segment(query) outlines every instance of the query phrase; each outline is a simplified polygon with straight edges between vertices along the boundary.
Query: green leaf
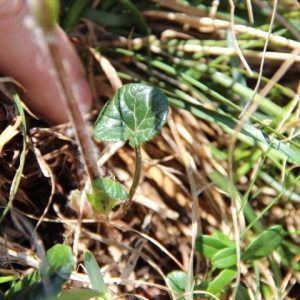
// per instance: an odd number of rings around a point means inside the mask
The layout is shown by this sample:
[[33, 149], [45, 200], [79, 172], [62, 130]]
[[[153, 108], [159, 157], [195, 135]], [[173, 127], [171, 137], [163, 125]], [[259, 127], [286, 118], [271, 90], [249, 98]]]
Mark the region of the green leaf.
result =
[[[259, 284], [260, 286], [260, 290], [262, 297], [260, 298], [265, 299], [270, 299], [274, 298], [274, 292], [272, 288], [269, 284], [264, 281], [260, 281]], [[297, 300], [299, 299], [298, 297]], [[294, 299], [296, 299], [295, 297]]]
[[92, 182], [94, 189], [85, 192], [86, 193], [88, 200], [95, 210], [99, 212], [104, 214], [108, 214], [112, 210], [119, 200], [128, 200], [129, 196], [125, 188], [119, 183], [109, 178], [98, 178]]
[[215, 254], [212, 258], [211, 261], [213, 266], [217, 268], [222, 269], [228, 268], [237, 264], [236, 249], [237, 248], [224, 248], [226, 249], [222, 249]]
[[14, 275], [10, 275], [8, 276], [0, 276], [0, 284], [7, 282], [9, 282], [14, 281], [18, 279], [18, 276]]
[[[268, 155], [282, 158], [287, 157], [293, 160], [295, 163], [300, 164], [300, 157], [298, 151], [295, 150], [276, 139], [264, 133], [250, 125], [245, 124], [238, 137], [241, 140], [251, 145], [256, 146], [258, 141], [272, 148]], [[196, 79], [163, 62], [136, 53], [122, 48], [117, 48], [115, 51], [124, 55], [127, 55], [141, 61], [145, 61], [150, 65], [172, 75], [179, 76], [188, 83], [205, 92], [209, 95], [216, 98], [224, 104], [230, 106], [238, 112], [242, 109], [230, 102], [230, 101]], [[224, 131], [230, 134], [235, 134], [235, 128], [240, 124], [240, 120], [232, 117], [227, 114], [221, 113], [208, 109], [203, 106], [190, 103], [182, 100], [169, 97], [169, 102], [180, 108], [187, 110], [196, 116], [209, 122], [224, 126]], [[263, 126], [268, 130], [278, 135], [281, 140], [286, 138], [276, 132], [269, 126]], [[226, 88], [232, 85], [232, 80], [229, 79], [226, 84]], [[217, 72], [213, 79], [218, 79], [222, 73]], [[268, 100], [266, 106], [270, 106], [272, 102]], [[204, 71], [207, 70], [207, 65], [203, 65]], [[260, 121], [252, 117], [255, 122]], [[283, 113], [277, 114], [282, 116]]]
[[50, 275], [54, 274], [59, 276], [60, 277], [65, 280], [68, 280], [70, 276], [74, 266], [74, 261], [73, 257], [72, 250], [69, 246], [58, 244], [48, 250], [46, 254], [46, 260], [42, 260], [42, 265], [46, 267], [46, 272]]
[[206, 299], [207, 298], [211, 299], [212, 298], [208, 295], [207, 291], [209, 284], [209, 282], [204, 281], [202, 282], [196, 286], [195, 285], [194, 292], [195, 290], [195, 295], [200, 296], [202, 297], [198, 297], [201, 299], [204, 298]]
[[228, 178], [225, 177], [225, 176], [214, 170], [210, 171], [212, 172], [209, 172], [208, 176], [215, 184], [226, 192], [230, 194], [231, 192], [231, 185], [228, 184]]
[[46, 256], [42, 261], [39, 270], [35, 271], [27, 276], [12, 287], [6, 294], [6, 299], [26, 299], [37, 300], [44, 299], [48, 297], [56, 297], [61, 290], [63, 285], [69, 278], [74, 266], [74, 262], [71, 248], [68, 246], [58, 244], [47, 251]]
[[109, 197], [121, 200], [128, 200], [129, 196], [128, 193], [124, 187], [119, 183], [109, 178], [99, 178], [93, 181], [93, 186], [99, 190], [104, 190], [105, 192]]
[[146, 20], [141, 11], [132, 1], [128, 0], [119, 0], [119, 2], [123, 4], [126, 8], [126, 9], [134, 14], [133, 17], [137, 25], [137, 28], [145, 35], [149, 34], [150, 27], [149, 26], [146, 21]]
[[113, 299], [111, 295], [108, 292], [108, 290], [104, 281], [100, 270], [97, 262], [93, 255], [90, 251], [86, 250], [84, 252], [84, 265], [86, 269], [93, 289], [98, 291], [102, 293], [101, 298], [104, 299], [109, 300]]
[[113, 198], [111, 198], [104, 192], [106, 191], [94, 190], [90, 191], [86, 190], [86, 195], [89, 202], [96, 211], [102, 214], [108, 214], [115, 206], [118, 202], [118, 200]]
[[[167, 285], [172, 291], [176, 292], [181, 295], [185, 294], [185, 290], [187, 275], [185, 272], [179, 271], [173, 271], [167, 275], [166, 280]], [[183, 300], [186, 298], [175, 298], [179, 300]]]
[[21, 280], [12, 286], [6, 293], [6, 299], [15, 299], [19, 297], [20, 298], [27, 299], [30, 295], [30, 299], [39, 299], [41, 295], [43, 292], [43, 286], [41, 282], [40, 283], [41, 277], [41, 273], [37, 270], [29, 274]]
[[235, 242], [230, 239], [229, 237], [218, 230], [214, 230], [214, 234], [215, 238], [216, 238], [221, 241], [224, 242], [227, 246], [232, 248], [235, 247]]
[[209, 235], [204, 235], [202, 236], [198, 236], [196, 239], [196, 244], [195, 246], [197, 251], [206, 258], [210, 259], [220, 250], [228, 247], [229, 246], [222, 241], [214, 237], [208, 236]]
[[159, 132], [167, 120], [168, 108], [168, 101], [166, 96], [159, 90], [149, 85], [136, 83], [125, 85], [117, 91], [104, 107], [97, 119], [94, 128], [94, 133], [96, 137], [103, 141], [125, 141], [130, 140], [130, 145], [135, 146], [148, 141]]
[[56, 299], [63, 300], [87, 300], [91, 299], [95, 297], [99, 300], [101, 299], [101, 293], [97, 291], [88, 289], [79, 289], [81, 290], [62, 291], [62, 293], [57, 297], [58, 296], [48, 298], [42, 300], [58, 300]]
[[225, 269], [220, 272], [220, 273], [214, 280], [210, 282], [208, 287], [207, 290], [209, 292], [215, 295], [221, 292], [226, 286], [230, 284], [230, 283], [235, 277], [237, 273], [238, 272], [234, 269]]
[[[45, 288], [45, 292], [49, 295], [53, 296], [58, 294], [61, 291], [62, 287], [69, 278], [74, 267], [74, 260], [72, 252], [72, 249], [68, 246], [57, 244], [47, 251], [46, 255], [46, 259], [43, 259], [40, 268], [43, 284]], [[50, 284], [51, 285], [49, 288], [46, 286]]]
[[253, 262], [253, 261], [261, 259], [267, 256], [273, 252], [281, 243], [284, 237], [285, 233], [281, 225], [277, 225], [271, 228], [270, 228], [265, 231], [254, 240], [247, 248], [243, 254], [241, 259], [245, 262]]
[[93, 1], [94, 0], [84, 0], [86, 1], [78, 0], [74, 0], [76, 1], [72, 1], [68, 8], [65, 16], [63, 22], [62, 26], [65, 31], [68, 32], [72, 31], [77, 24], [79, 23], [80, 19], [88, 7]]
[[17, 107], [20, 116], [21, 116], [22, 120], [23, 140], [23, 144], [22, 151], [20, 157], [20, 164], [13, 180], [11, 184], [9, 200], [4, 209], [0, 218], [0, 223], [1, 225], [2, 221], [9, 210], [12, 206], [12, 203], [19, 188], [20, 182], [23, 175], [23, 171], [25, 164], [27, 149], [27, 134], [26, 136], [27, 129], [26, 118], [22, 102], [14, 87], [12, 83], [8, 82], [7, 82], [6, 86], [12, 95]]
[[235, 299], [238, 300], [251, 300], [250, 296], [249, 295], [248, 290], [244, 287], [240, 285], [239, 284], [237, 291], [237, 293]]
[[[127, 13], [123, 15], [118, 13], [114, 13], [106, 11], [99, 10], [91, 8], [88, 7], [84, 12], [83, 16], [82, 17], [91, 21], [96, 24], [101, 26], [118, 27], [125, 27], [129, 28], [134, 26], [135, 22], [135, 20], [132, 13], [130, 12]], [[82, 0], [78, 1], [82, 2]]]

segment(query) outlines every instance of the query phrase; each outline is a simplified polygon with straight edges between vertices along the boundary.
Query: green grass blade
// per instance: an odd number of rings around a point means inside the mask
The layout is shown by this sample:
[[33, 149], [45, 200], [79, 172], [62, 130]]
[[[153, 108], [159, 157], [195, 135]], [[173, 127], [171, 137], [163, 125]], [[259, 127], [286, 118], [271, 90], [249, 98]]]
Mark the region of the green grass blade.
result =
[[93, 289], [98, 291], [104, 294], [108, 292], [107, 288], [102, 276], [100, 269], [96, 260], [93, 255], [89, 250], [85, 250], [84, 255], [84, 265], [86, 269]]
[[[270, 137], [259, 130], [247, 124], [245, 124], [240, 132], [239, 137], [243, 134], [243, 140], [249, 144], [255, 146], [258, 141], [282, 154], [278, 157], [282, 158], [285, 156], [289, 158], [299, 165], [300, 163], [300, 157], [299, 153], [276, 139], [271, 139]], [[192, 105], [183, 101], [169, 97], [169, 102], [172, 104], [189, 111], [196, 116], [207, 121], [220, 125], [224, 130], [233, 135], [235, 129], [239, 123], [239, 120], [224, 114], [215, 111], [209, 110], [201, 106]], [[275, 151], [270, 151], [270, 154], [273, 155]]]
[[101, 293], [97, 291], [85, 289], [80, 289], [82, 290], [73, 290], [65, 292], [62, 292], [61, 295], [58, 296], [45, 299], [46, 300], [83, 300], [96, 299], [93, 297], [101, 296]]
[[130, 27], [134, 26], [134, 19], [132, 15], [130, 14], [123, 15], [121, 14], [115, 14], [110, 12], [100, 11], [95, 9], [89, 8], [87, 8], [84, 13], [83, 17], [101, 26], [122, 27], [126, 27], [130, 28]]
[[149, 26], [148, 25], [145, 18], [144, 17], [139, 9], [129, 0], [119, 0], [120, 4], [121, 3], [135, 15], [135, 19], [137, 23], [139, 28], [142, 32], [143, 34], [148, 35]]
[[67, 32], [68, 32], [72, 31], [77, 24], [87, 8], [93, 1], [94, 0], [83, 0], [85, 1], [79, 0], [74, 0], [68, 8], [66, 14], [62, 23], [62, 28]]
[[18, 169], [17, 170], [13, 180], [12, 183], [9, 196], [9, 200], [0, 218], [0, 224], [5, 216], [9, 210], [11, 206], [16, 194], [19, 187], [20, 182], [25, 164], [25, 161], [27, 145], [26, 137], [27, 127], [25, 115], [23, 107], [20, 99], [17, 93], [12, 84], [8, 82], [6, 85], [9, 90], [11, 93], [14, 99], [20, 116], [21, 116], [22, 120], [23, 142], [22, 151], [20, 157], [20, 164]]

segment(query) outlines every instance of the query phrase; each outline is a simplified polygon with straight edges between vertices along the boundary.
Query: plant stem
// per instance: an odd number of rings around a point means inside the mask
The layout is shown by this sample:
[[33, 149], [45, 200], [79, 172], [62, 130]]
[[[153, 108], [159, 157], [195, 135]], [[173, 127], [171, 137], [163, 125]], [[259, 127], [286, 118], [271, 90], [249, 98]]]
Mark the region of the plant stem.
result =
[[101, 177], [100, 172], [97, 166], [96, 160], [94, 156], [93, 145], [90, 137], [87, 132], [84, 122], [77, 103], [72, 89], [61, 57], [56, 42], [53, 43], [49, 42], [48, 45], [56, 70], [65, 95], [65, 103], [67, 107], [68, 112], [70, 121], [74, 129], [80, 152], [81, 152], [86, 170], [90, 178], [91, 182], [96, 179]]
[[127, 212], [131, 206], [133, 197], [137, 189], [141, 175], [142, 165], [142, 160], [141, 149], [140, 145], [139, 145], [135, 147], [136, 160], [136, 164], [135, 171], [132, 184], [129, 193], [129, 200], [125, 202], [125, 204], [116, 212], [114, 212], [110, 218], [112, 221], [120, 219]]
[[134, 195], [138, 186], [141, 175], [142, 165], [142, 160], [141, 149], [140, 145], [139, 145], [135, 147], [136, 160], [136, 164], [134, 176], [133, 180], [129, 193], [129, 201], [132, 201]]

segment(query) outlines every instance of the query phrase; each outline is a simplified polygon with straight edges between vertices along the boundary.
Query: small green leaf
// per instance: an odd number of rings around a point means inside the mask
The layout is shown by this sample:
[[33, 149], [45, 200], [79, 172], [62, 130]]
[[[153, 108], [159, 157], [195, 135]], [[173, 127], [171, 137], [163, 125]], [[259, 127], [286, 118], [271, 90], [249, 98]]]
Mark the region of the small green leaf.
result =
[[[201, 299], [204, 298], [210, 298], [208, 299], [212, 298], [208, 295], [207, 291], [209, 284], [209, 282], [204, 281], [194, 287], [195, 295], [196, 295], [200, 296], [201, 294]], [[202, 292], [199, 291], [204, 291]]]
[[89, 250], [85, 250], [84, 253], [84, 265], [85, 267], [90, 280], [91, 285], [93, 289], [98, 291], [102, 293], [106, 293], [107, 292], [107, 288], [102, 276], [102, 274], [99, 267], [97, 262], [93, 255]]
[[[260, 288], [260, 290], [262, 297], [260, 298], [265, 299], [270, 299], [274, 298], [274, 291], [270, 285], [271, 284], [269, 284], [262, 280], [262, 281], [259, 282]], [[297, 300], [299, 299], [297, 296]], [[283, 299], [282, 297], [281, 299]], [[294, 299], [296, 299], [295, 297]]]
[[42, 260], [40, 268], [42, 279], [46, 294], [50, 296], [55, 296], [61, 291], [62, 287], [69, 278], [74, 267], [74, 260], [71, 247], [65, 245], [57, 244], [47, 251], [46, 255], [46, 259]]
[[16, 275], [11, 275], [7, 276], [0, 276], [0, 284], [8, 282], [16, 281], [18, 278], [18, 276]]
[[253, 262], [253, 261], [261, 259], [268, 256], [270, 254], [280, 245], [284, 237], [285, 233], [281, 225], [277, 225], [271, 228], [270, 228], [265, 231], [254, 240], [247, 248], [243, 254], [241, 258], [244, 262]]
[[229, 237], [218, 230], [214, 230], [214, 234], [215, 238], [216, 238], [221, 241], [225, 243], [226, 245], [227, 243], [227, 246], [232, 248], [235, 247], [235, 242], [230, 239]]
[[6, 299], [25, 299], [38, 300], [45, 299], [48, 297], [56, 297], [61, 290], [63, 285], [69, 278], [74, 266], [74, 261], [71, 248], [68, 246], [57, 244], [47, 251], [46, 256], [42, 261], [39, 269], [30, 274], [13, 286], [6, 294]]
[[228, 247], [229, 246], [222, 241], [214, 237], [206, 235], [202, 235], [204, 236], [198, 236], [196, 239], [196, 244], [195, 246], [197, 251], [206, 258], [210, 259], [220, 250]]
[[[169, 273], [166, 278], [166, 282], [169, 288], [173, 291], [183, 295], [185, 292], [185, 288], [186, 284], [187, 274], [181, 271], [174, 271], [170, 273]], [[184, 298], [175, 298], [179, 300], [184, 300]]]
[[111, 198], [104, 192], [106, 191], [96, 190], [92, 190], [90, 191], [86, 190], [86, 195], [89, 202], [96, 211], [103, 214], [107, 214], [114, 208], [118, 201], [117, 199]]
[[104, 214], [108, 214], [112, 210], [119, 200], [128, 200], [129, 196], [125, 188], [119, 183], [109, 178], [98, 178], [92, 182], [94, 189], [85, 192], [86, 193], [88, 200], [95, 210], [99, 212]]
[[226, 286], [230, 284], [230, 283], [235, 277], [237, 273], [238, 272], [234, 269], [225, 269], [220, 272], [220, 273], [214, 280], [210, 282], [208, 287], [207, 290], [209, 292], [215, 295], [216, 295], [222, 291]]
[[109, 178], [99, 178], [93, 181], [93, 186], [99, 190], [103, 190], [109, 197], [121, 200], [128, 200], [129, 197], [128, 193], [124, 187], [119, 183]]
[[15, 284], [7, 291], [5, 295], [7, 300], [11, 300], [20, 298], [21, 299], [26, 299], [29, 297], [34, 300], [41, 298], [41, 295], [43, 295], [43, 286], [40, 280], [41, 278], [40, 272], [37, 270], [29, 274], [21, 280]]
[[66, 280], [68, 280], [70, 276], [74, 266], [74, 260], [72, 252], [72, 250], [69, 246], [58, 244], [57, 244], [47, 251], [46, 256], [47, 259], [42, 261], [42, 266], [45, 266], [47, 274], [51, 274], [49, 275], [55, 274]]
[[222, 269], [228, 268], [232, 266], [236, 265], [236, 248], [227, 248], [219, 250], [214, 256], [213, 256], [211, 261], [213, 266], [217, 268]]
[[226, 192], [230, 194], [231, 193], [230, 189], [231, 187], [228, 183], [228, 178], [225, 177], [225, 176], [214, 170], [210, 171], [212, 172], [209, 172], [208, 176], [215, 184]]
[[248, 290], [244, 287], [240, 285], [239, 284], [237, 291], [237, 293], [235, 299], [238, 300], [251, 300], [250, 296], [249, 295]]
[[56, 299], [63, 300], [85, 300], [94, 299], [101, 300], [101, 294], [100, 292], [88, 289], [81, 289], [79, 290], [74, 290], [62, 291], [60, 295], [57, 297], [58, 296], [48, 298], [42, 300], [58, 300]]
[[168, 101], [166, 96], [158, 89], [145, 84], [136, 83], [134, 84], [127, 84], [120, 88], [104, 107], [97, 119], [94, 128], [94, 133], [96, 137], [103, 141], [125, 141], [130, 140], [129, 145], [136, 146], [148, 141], [154, 136], [159, 133], [162, 127], [165, 123], [167, 119], [168, 109]]

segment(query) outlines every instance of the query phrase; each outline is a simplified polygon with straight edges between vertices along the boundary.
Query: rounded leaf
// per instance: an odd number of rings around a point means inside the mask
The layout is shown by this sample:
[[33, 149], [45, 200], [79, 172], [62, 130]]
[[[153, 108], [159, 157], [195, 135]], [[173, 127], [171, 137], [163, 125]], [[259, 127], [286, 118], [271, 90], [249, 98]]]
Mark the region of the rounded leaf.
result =
[[42, 265], [44, 264], [45, 265], [47, 269], [47, 273], [62, 277], [65, 280], [67, 280], [71, 274], [72, 271], [74, 266], [74, 260], [71, 247], [65, 245], [57, 244], [51, 248], [47, 251], [46, 256], [47, 260], [43, 261], [42, 260]]
[[94, 136], [103, 141], [125, 141], [129, 140], [130, 145], [135, 146], [148, 141], [159, 132], [167, 120], [168, 108], [168, 102], [167, 98], [159, 89], [145, 84], [136, 83], [134, 84], [127, 84], [120, 88], [104, 107], [99, 115], [94, 127]]
[[93, 181], [93, 186], [100, 190], [104, 191], [109, 197], [121, 200], [128, 200], [129, 196], [128, 193], [124, 187], [119, 183], [109, 178], [99, 178]]
[[168, 286], [171, 290], [176, 292], [180, 294], [184, 294], [185, 290], [187, 275], [185, 272], [179, 271], [173, 271], [167, 275], [166, 282]]
[[86, 192], [87, 198], [90, 203], [96, 211], [104, 214], [108, 214], [112, 210], [119, 200], [128, 200], [129, 198], [128, 192], [126, 190], [121, 184], [109, 178], [98, 178], [92, 182], [94, 189], [88, 190]]

